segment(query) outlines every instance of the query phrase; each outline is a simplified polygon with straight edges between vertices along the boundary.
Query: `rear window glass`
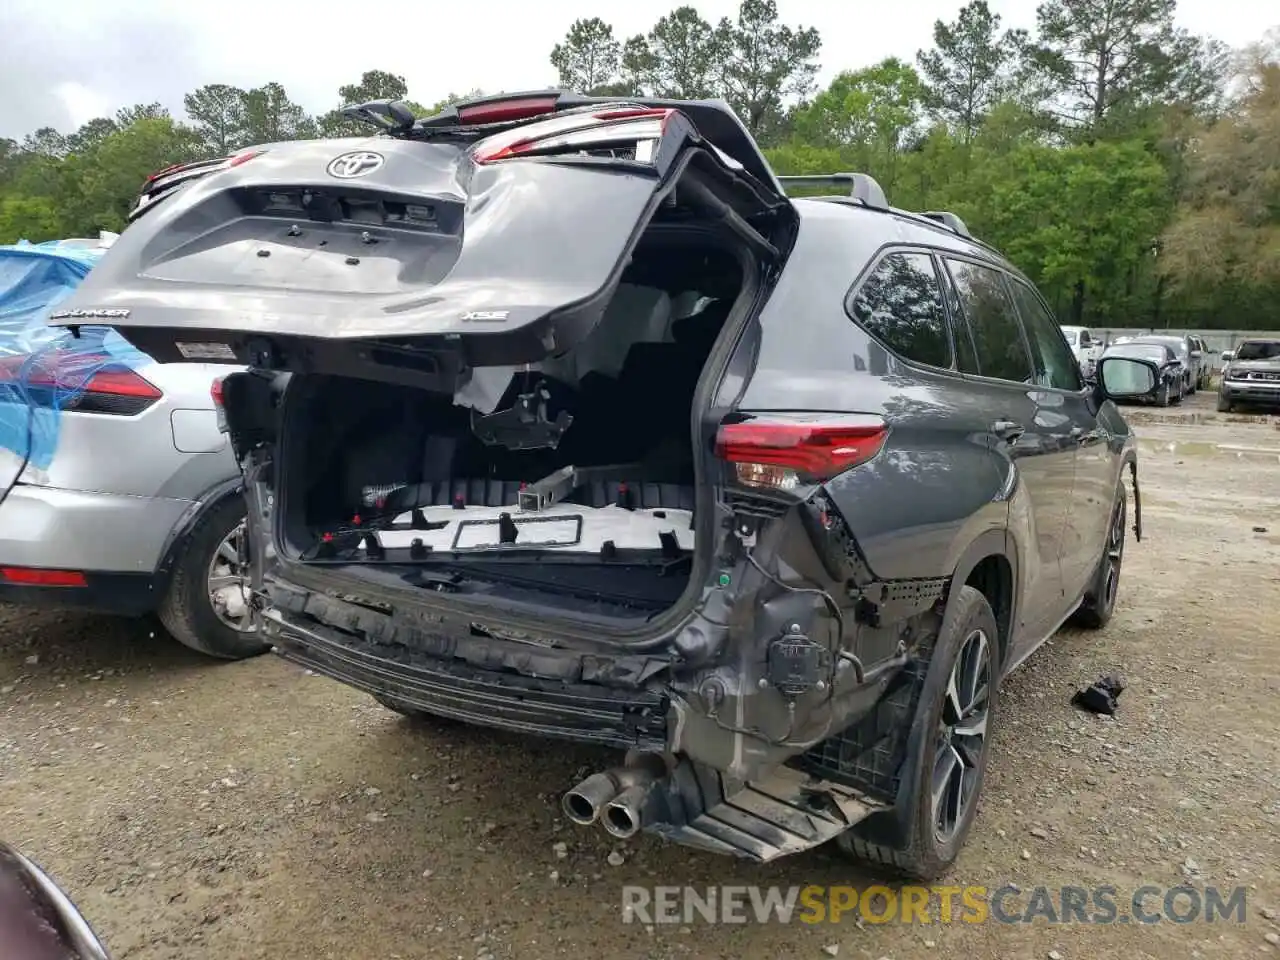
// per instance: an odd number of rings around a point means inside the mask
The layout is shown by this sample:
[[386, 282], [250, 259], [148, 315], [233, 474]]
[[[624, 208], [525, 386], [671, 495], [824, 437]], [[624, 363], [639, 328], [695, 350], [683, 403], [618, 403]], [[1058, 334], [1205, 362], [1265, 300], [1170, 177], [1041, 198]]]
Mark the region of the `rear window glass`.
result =
[[858, 323], [903, 358], [936, 367], [951, 368], [951, 348], [941, 290], [931, 256], [925, 253], [895, 252], [884, 256], [858, 288], [850, 303], [850, 312]]
[[1024, 383], [1033, 382], [1032, 367], [1019, 320], [1000, 271], [966, 261], [948, 260], [947, 266], [955, 281], [963, 312], [968, 321], [972, 333], [981, 375], [994, 378]]

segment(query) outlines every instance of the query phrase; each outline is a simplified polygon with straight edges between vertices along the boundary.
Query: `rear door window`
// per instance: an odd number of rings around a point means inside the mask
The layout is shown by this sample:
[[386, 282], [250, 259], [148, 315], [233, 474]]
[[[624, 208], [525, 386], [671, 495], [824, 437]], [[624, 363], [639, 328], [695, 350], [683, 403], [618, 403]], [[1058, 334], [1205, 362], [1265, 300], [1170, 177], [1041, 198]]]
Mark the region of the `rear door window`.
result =
[[935, 367], [948, 368], [952, 366], [951, 347], [941, 289], [932, 256], [924, 252], [895, 251], [884, 256], [856, 289], [849, 303], [849, 311], [858, 324], [904, 359]]
[[947, 258], [947, 268], [954, 280], [962, 312], [972, 332], [978, 369], [975, 373], [988, 377], [1022, 383], [1034, 382], [1031, 362], [1019, 320], [1001, 271], [971, 262]]
[[[1077, 391], [1082, 387], [1076, 358], [1064, 340], [1059, 327], [1037, 294], [1027, 284], [1011, 278], [1010, 288], [1019, 309], [1031, 350], [1035, 381], [1038, 385], [1058, 389]], [[1082, 332], [1082, 343], [1087, 334]]]

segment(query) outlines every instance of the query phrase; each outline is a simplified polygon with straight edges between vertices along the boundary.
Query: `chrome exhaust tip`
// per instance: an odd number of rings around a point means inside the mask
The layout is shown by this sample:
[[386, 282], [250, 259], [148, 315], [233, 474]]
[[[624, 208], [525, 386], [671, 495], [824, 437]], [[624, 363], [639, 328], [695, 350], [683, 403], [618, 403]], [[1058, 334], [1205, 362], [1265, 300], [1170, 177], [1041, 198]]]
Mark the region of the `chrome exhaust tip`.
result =
[[562, 796], [562, 807], [565, 814], [571, 821], [580, 825], [591, 825], [599, 819], [607, 803], [619, 793], [620, 785], [611, 773], [606, 771], [591, 775]]
[[622, 791], [606, 805], [602, 818], [602, 822], [607, 832], [620, 839], [628, 839], [640, 832], [644, 825], [646, 802], [653, 786], [652, 782], [633, 785]]

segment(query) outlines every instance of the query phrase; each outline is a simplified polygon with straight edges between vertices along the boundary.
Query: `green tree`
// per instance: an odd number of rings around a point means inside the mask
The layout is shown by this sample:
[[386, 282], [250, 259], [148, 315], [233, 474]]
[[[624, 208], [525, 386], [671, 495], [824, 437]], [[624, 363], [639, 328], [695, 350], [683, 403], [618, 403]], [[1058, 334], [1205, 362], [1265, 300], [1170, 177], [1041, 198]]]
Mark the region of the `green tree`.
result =
[[969, 221], [1034, 279], [1067, 322], [1082, 323], [1089, 302], [1094, 323], [1130, 320], [1143, 311], [1135, 299], [1138, 275], [1151, 260], [1151, 246], [1168, 214], [1167, 179], [1159, 159], [1142, 142], [1100, 142], [1060, 148], [1031, 143], [1017, 149], [984, 171], [990, 189], [981, 204], [981, 213]]
[[619, 73], [619, 80], [611, 92], [616, 95], [627, 96], [643, 96], [650, 88], [650, 79], [654, 75], [656, 59], [645, 37], [638, 35], [628, 38], [623, 45]]
[[274, 81], [260, 87], [249, 90], [244, 95], [244, 145], [262, 144], [295, 139], [305, 139], [315, 136], [315, 124], [302, 108], [289, 99], [283, 86]]
[[11, 197], [0, 196], [0, 244], [11, 244], [23, 239], [35, 243], [59, 238], [62, 232], [59, 214], [54, 202], [50, 198], [17, 196]]
[[171, 117], [139, 119], [107, 137], [86, 153], [71, 156], [63, 163], [62, 228], [70, 235], [87, 236], [104, 229], [117, 231], [124, 228], [127, 214], [136, 200], [140, 186], [148, 175], [172, 164], [201, 156], [200, 138], [191, 128], [178, 124]]
[[926, 84], [926, 102], [934, 116], [954, 130], [965, 144], [969, 144], [992, 107], [1003, 96], [1011, 64], [1015, 62], [1026, 40], [1026, 32], [1010, 30], [1000, 33], [1001, 16], [991, 12], [985, 0], [973, 0], [961, 9], [956, 20], [949, 24], [938, 19], [933, 27], [933, 49], [918, 51], [916, 59]]
[[1186, 199], [1164, 235], [1160, 261], [1161, 270], [1174, 290], [1183, 294], [1207, 294], [1212, 300], [1226, 304], [1241, 293], [1249, 300], [1275, 302], [1280, 295], [1280, 151], [1280, 61], [1257, 59], [1242, 64], [1241, 85], [1245, 93], [1230, 116], [1200, 136], [1189, 158], [1189, 180]]
[[598, 17], [574, 20], [562, 42], [555, 45], [550, 54], [550, 62], [557, 71], [559, 85], [563, 88], [583, 93], [591, 93], [615, 80], [620, 67], [621, 45], [614, 37], [613, 27]]
[[67, 138], [52, 127], [43, 127], [26, 136], [22, 142], [21, 151], [27, 154], [56, 159], [65, 156], [68, 150]]
[[624, 51], [622, 70], [639, 88], [652, 92], [655, 96], [682, 99], [699, 99], [714, 96], [720, 92], [718, 84], [724, 51], [722, 44], [726, 38], [715, 30], [692, 6], [682, 6], [659, 19], [646, 37], [629, 38]]
[[205, 151], [213, 156], [226, 156], [245, 144], [246, 112], [246, 92], [239, 88], [224, 84], [207, 84], [184, 96], [184, 106]]
[[786, 101], [808, 95], [818, 68], [817, 57], [822, 41], [816, 29], [779, 24], [776, 0], [742, 0], [736, 22], [723, 19], [717, 29], [717, 52], [724, 56], [721, 80], [724, 95], [755, 137], [766, 140], [783, 126]]
[[100, 117], [89, 121], [84, 124], [74, 133], [67, 137], [67, 148], [70, 153], [82, 153], [96, 146], [119, 129], [115, 120], [105, 117]]
[[894, 186], [901, 149], [919, 124], [924, 88], [915, 69], [896, 58], [889, 58], [872, 67], [841, 73], [805, 107], [798, 111], [794, 119], [794, 132], [805, 142], [821, 146], [838, 148], [847, 164], [876, 176], [887, 190]]
[[1046, 83], [1053, 102], [1049, 111], [1067, 131], [1081, 131], [1087, 136], [1114, 135], [1120, 125], [1111, 122], [1150, 104], [1178, 99], [1182, 95], [1206, 97], [1214, 86], [1215, 47], [1174, 26], [1175, 0], [1048, 0], [1037, 9], [1039, 40], [1030, 52]]
[[119, 109], [115, 116], [115, 122], [118, 127], [125, 128], [140, 120], [147, 119], [165, 119], [170, 117], [169, 111], [157, 102], [146, 104], [136, 104], [132, 106]]

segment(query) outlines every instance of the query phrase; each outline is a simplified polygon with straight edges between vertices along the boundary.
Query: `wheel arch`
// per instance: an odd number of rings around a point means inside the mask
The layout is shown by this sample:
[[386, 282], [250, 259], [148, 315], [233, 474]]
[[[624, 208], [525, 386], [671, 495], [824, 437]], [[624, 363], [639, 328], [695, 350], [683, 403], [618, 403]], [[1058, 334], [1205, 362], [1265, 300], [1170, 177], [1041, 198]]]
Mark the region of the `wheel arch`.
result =
[[166, 591], [175, 565], [188, 543], [192, 532], [204, 517], [231, 498], [243, 495], [243, 479], [238, 475], [219, 482], [204, 492], [183, 515], [171, 530], [162, 550], [159, 562], [155, 571], [156, 592], [161, 595]]
[[1004, 530], [988, 530], [981, 534], [964, 550], [951, 575], [943, 617], [945, 623], [959, 601], [962, 586], [973, 586], [985, 595], [992, 608], [999, 630], [1000, 664], [1004, 664], [1011, 649], [1020, 582], [1020, 572], [1017, 546]]

